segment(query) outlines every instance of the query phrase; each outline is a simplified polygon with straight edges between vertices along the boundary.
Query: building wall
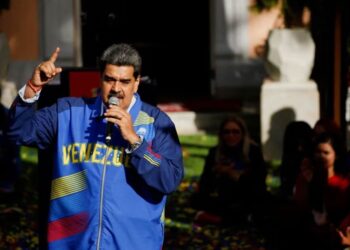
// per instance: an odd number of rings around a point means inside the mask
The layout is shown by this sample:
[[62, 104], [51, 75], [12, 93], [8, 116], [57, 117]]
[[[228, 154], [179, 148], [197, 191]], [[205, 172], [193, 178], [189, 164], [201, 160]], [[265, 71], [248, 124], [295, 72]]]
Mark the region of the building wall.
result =
[[39, 56], [39, 15], [38, 0], [11, 0], [9, 10], [3, 10], [0, 15], [0, 31], [5, 32], [9, 41], [9, 44], [11, 52], [11, 60], [37, 60]]

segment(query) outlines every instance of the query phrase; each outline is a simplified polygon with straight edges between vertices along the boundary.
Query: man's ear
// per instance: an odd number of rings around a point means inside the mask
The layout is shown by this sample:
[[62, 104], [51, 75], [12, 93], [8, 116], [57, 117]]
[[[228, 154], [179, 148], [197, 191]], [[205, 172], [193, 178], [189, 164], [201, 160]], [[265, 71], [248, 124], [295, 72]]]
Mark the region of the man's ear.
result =
[[141, 81], [141, 76], [138, 76], [135, 81], [134, 88], [134, 92], [135, 94], [138, 90], [139, 85]]

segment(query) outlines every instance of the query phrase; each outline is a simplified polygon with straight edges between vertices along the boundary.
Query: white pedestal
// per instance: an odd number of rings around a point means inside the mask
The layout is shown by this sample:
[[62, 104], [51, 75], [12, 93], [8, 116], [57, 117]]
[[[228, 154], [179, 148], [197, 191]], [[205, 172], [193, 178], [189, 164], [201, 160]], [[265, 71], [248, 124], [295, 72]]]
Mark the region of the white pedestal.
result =
[[183, 112], [167, 112], [168, 115], [174, 123], [178, 134], [180, 135], [203, 134], [207, 132], [210, 132], [217, 135], [221, 121], [229, 115], [232, 115], [233, 113], [222, 112], [218, 112], [198, 113], [191, 111], [185, 111]]
[[316, 83], [312, 81], [309, 81], [301, 83], [290, 83], [278, 82], [264, 81], [261, 91], [260, 107], [261, 131], [261, 140], [264, 156], [266, 161], [277, 160], [281, 160], [283, 141], [283, 137], [285, 129], [288, 123], [292, 121], [306, 121], [312, 128], [320, 115], [320, 110], [319, 95]]

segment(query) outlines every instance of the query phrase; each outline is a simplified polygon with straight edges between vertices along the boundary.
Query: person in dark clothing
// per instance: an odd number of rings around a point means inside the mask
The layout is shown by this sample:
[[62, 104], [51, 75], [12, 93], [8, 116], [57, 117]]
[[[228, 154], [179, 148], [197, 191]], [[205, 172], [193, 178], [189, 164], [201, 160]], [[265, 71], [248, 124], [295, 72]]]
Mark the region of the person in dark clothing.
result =
[[266, 190], [265, 180], [266, 176], [266, 166], [260, 149], [257, 144], [250, 139], [248, 131], [243, 120], [238, 117], [229, 117], [222, 122], [219, 131], [219, 140], [218, 145], [210, 149], [209, 153], [206, 159], [205, 165], [199, 181], [199, 191], [195, 195], [194, 201], [197, 208], [201, 210], [197, 214], [195, 220], [197, 222], [232, 223], [245, 221], [248, 215], [252, 213], [257, 204], [261, 202]]
[[299, 175], [301, 163], [305, 157], [309, 157], [311, 152], [312, 130], [311, 126], [307, 123], [303, 121], [293, 121], [287, 125], [284, 135], [283, 142], [283, 147], [282, 160], [280, 168], [280, 174], [281, 184], [280, 191], [282, 197], [288, 199], [293, 196], [293, 191], [295, 184], [297, 176]]

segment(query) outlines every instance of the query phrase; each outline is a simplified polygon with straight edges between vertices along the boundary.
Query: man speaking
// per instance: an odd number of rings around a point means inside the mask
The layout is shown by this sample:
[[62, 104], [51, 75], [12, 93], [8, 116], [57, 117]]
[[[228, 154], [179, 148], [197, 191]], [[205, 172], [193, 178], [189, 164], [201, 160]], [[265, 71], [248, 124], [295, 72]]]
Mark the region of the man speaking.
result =
[[10, 126], [9, 135], [11, 139], [21, 145], [35, 146], [43, 150], [53, 145], [55, 162], [53, 168], [48, 226], [48, 236], [47, 241], [49, 249], [94, 249], [161, 250], [164, 237], [164, 213], [166, 196], [177, 188], [184, 175], [182, 153], [175, 126], [166, 114], [155, 107], [143, 102], [137, 93], [141, 74], [141, 57], [134, 48], [126, 44], [114, 44], [105, 50], [101, 58], [101, 94], [97, 97], [88, 99], [67, 97], [59, 99], [54, 105], [35, 111], [35, 103], [38, 99], [42, 88], [63, 70], [54, 64], [59, 54], [59, 47], [54, 51], [48, 61], [44, 61], [36, 67], [31, 78], [20, 91], [10, 110]]

